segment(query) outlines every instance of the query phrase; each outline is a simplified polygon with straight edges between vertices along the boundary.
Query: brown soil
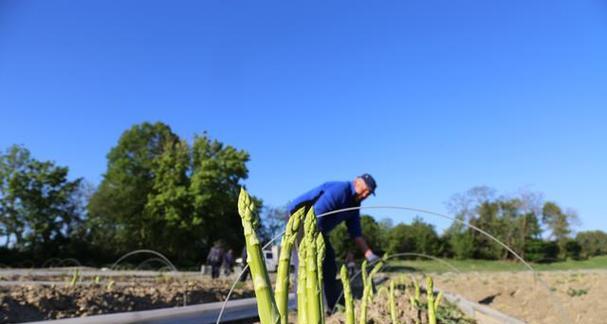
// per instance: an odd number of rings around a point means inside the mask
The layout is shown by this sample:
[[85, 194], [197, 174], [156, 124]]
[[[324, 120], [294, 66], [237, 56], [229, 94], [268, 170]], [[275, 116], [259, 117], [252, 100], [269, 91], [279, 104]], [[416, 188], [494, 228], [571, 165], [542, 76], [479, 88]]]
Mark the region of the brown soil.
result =
[[469, 300], [485, 304], [504, 313], [530, 323], [607, 323], [607, 271], [596, 270], [592, 271], [567, 271], [539, 272], [538, 276], [547, 286], [535, 279], [531, 272], [494, 272], [433, 275], [437, 287], [444, 290], [461, 295]]
[[[108, 313], [145, 310], [167, 307], [184, 306], [184, 292], [188, 305], [220, 301], [226, 296], [233, 281], [229, 279], [180, 280], [167, 278], [157, 278], [155, 283], [148, 278], [141, 280], [131, 278], [130, 285], [118, 285], [114, 284], [110, 285], [108, 281], [98, 284], [73, 286], [63, 283], [52, 285], [0, 286], [0, 323], [19, 322], [75, 317]], [[238, 286], [233, 293], [233, 299], [254, 296], [251, 281]]]
[[[121, 277], [111, 278], [117, 283], [108, 289], [109, 278], [104, 278], [99, 285], [71, 286], [66, 284], [72, 277], [38, 277], [20, 276], [2, 278], [2, 280], [59, 281], [55, 286], [32, 285], [28, 286], [0, 286], [0, 323], [53, 319], [108, 313], [182, 306], [184, 294], [187, 290], [187, 305], [223, 300], [233, 280], [229, 279], [175, 279], [160, 277], [135, 278]], [[568, 271], [540, 272], [539, 276], [546, 284], [548, 289], [529, 272], [492, 272], [453, 274], [432, 274], [437, 288], [464, 296], [468, 300], [481, 303], [529, 323], [605, 323], [607, 318], [607, 271], [596, 270], [592, 271]], [[369, 318], [379, 324], [388, 316], [386, 300], [378, 299], [375, 306], [370, 306]], [[233, 298], [253, 297], [251, 281], [235, 290]], [[404, 313], [409, 302], [405, 300], [397, 307]], [[331, 320], [339, 322], [340, 318], [334, 316]], [[86, 278], [82, 280], [91, 282], [94, 278]]]
[[[425, 290], [425, 279], [420, 276], [415, 279], [420, 283], [420, 295], [418, 300], [413, 305], [411, 299], [415, 294], [415, 289], [410, 276], [399, 276], [392, 279], [396, 282], [394, 295], [395, 307], [395, 315], [398, 323], [409, 324], [428, 324], [427, 297]], [[388, 281], [384, 281], [378, 288], [375, 294], [371, 297], [371, 301], [367, 307], [367, 323], [392, 323], [390, 304], [389, 300]], [[466, 317], [459, 309], [442, 299], [436, 314], [438, 323], [449, 323], [472, 324], [474, 321]], [[345, 315], [343, 311], [334, 314], [327, 319], [327, 324], [340, 324], [345, 323]], [[360, 321], [361, 301], [356, 299], [355, 304], [355, 322]]]

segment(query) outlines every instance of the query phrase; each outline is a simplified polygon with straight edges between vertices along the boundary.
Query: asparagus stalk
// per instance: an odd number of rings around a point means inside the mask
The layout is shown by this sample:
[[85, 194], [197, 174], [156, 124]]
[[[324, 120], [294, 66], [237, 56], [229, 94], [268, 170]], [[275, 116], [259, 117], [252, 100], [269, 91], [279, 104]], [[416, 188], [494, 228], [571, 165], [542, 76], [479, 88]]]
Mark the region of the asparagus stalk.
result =
[[[361, 302], [361, 308], [360, 313], [361, 313], [359, 322], [362, 324], [366, 324], [367, 310], [367, 306], [371, 298], [372, 294], [372, 290], [373, 282], [372, 284], [373, 277], [381, 268], [383, 265], [383, 261], [379, 261], [374, 267], [368, 276], [364, 275], [364, 280], [363, 284], [364, 284], [363, 296]], [[363, 274], [366, 273], [366, 265], [367, 261], [365, 260], [363, 263]]]
[[415, 278], [412, 278], [415, 290], [415, 294], [414, 297], [411, 297], [411, 304], [414, 308], [419, 306], [420, 304], [420, 294], [421, 296], [419, 284]]
[[340, 277], [342, 282], [344, 295], [345, 305], [346, 310], [345, 311], [345, 324], [355, 324], [354, 306], [349, 277], [347, 267], [343, 264], [340, 271]]
[[379, 296], [381, 296], [384, 292], [385, 294], [389, 299], [389, 295], [390, 293], [388, 288], [384, 286], [382, 286], [378, 289], [377, 294]]
[[326, 248], [324, 239], [323, 235], [318, 233], [315, 241], [317, 253], [316, 257], [317, 259], [318, 288], [318, 293], [320, 300], [320, 322], [324, 324], [325, 320], [324, 319], [324, 302], [322, 297], [324, 289], [323, 288], [323, 273], [322, 269], [325, 256], [325, 252]]
[[433, 282], [432, 278], [428, 276], [427, 278], [426, 276], [426, 289], [427, 299], [428, 319], [428, 323], [431, 324], [436, 324], [436, 308], [434, 298], [433, 286]]
[[390, 306], [390, 312], [391, 316], [392, 324], [398, 324], [397, 317], [396, 309], [395, 296], [395, 283], [392, 279], [390, 282], [389, 302]]
[[80, 274], [79, 269], [76, 269], [76, 270], [73, 275], [72, 279], [70, 283], [70, 286], [75, 286], [78, 281], [80, 277]]
[[321, 313], [321, 307], [322, 299], [320, 298], [321, 292], [319, 288], [318, 275], [317, 254], [316, 239], [318, 234], [316, 226], [316, 217], [314, 213], [314, 209], [310, 208], [306, 216], [304, 225], [305, 231], [304, 240], [306, 240], [306, 246], [307, 250], [306, 254], [306, 283], [307, 323], [314, 324], [321, 323], [322, 314]]
[[361, 305], [359, 323], [362, 324], [366, 324], [367, 322], [366, 317], [367, 319], [367, 306], [369, 298], [370, 288], [366, 287], [365, 287], [363, 291], [363, 296], [361, 301]]
[[369, 275], [367, 279], [368, 280], [368, 284], [370, 288], [370, 297], [373, 297], [374, 295], [373, 286], [373, 282], [372, 280], [376, 273], [381, 269], [383, 265], [383, 261], [378, 261], [380, 262], [377, 262]]
[[305, 207], [302, 207], [290, 216], [286, 226], [285, 232], [282, 239], [281, 249], [276, 281], [276, 292], [275, 290], [276, 302], [281, 320], [281, 324], [287, 324], [288, 320], [288, 301], [289, 279], [290, 262], [292, 249], [296, 239], [299, 228], [305, 214]]
[[442, 299], [443, 295], [443, 293], [441, 290], [438, 294], [438, 295], [434, 302], [435, 310], [436, 311], [438, 311], [438, 308]]
[[261, 324], [280, 323], [280, 317], [273, 294], [271, 284], [262, 253], [261, 246], [255, 231], [256, 217], [254, 213], [255, 206], [248, 193], [242, 187], [241, 189], [238, 204], [238, 208], [244, 230], [247, 253], [247, 261], [251, 271], [257, 302], [259, 316]]
[[365, 288], [366, 290], [367, 280], [367, 275], [368, 275], [367, 271], [368, 261], [366, 260], [364, 260], [361, 267], [362, 280], [363, 284], [363, 293]]
[[307, 310], [306, 285], [307, 281], [306, 268], [306, 259], [307, 253], [306, 240], [302, 240], [300, 243], [298, 253], [299, 263], [298, 267], [297, 298], [298, 310], [297, 317], [297, 321], [299, 324], [303, 324], [307, 323]]

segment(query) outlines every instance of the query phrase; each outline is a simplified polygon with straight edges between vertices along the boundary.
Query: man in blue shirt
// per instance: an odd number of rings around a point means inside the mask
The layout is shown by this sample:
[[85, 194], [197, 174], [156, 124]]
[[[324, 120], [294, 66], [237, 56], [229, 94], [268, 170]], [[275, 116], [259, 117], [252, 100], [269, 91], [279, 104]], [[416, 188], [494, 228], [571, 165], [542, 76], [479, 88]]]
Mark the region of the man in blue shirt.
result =
[[[361, 202], [371, 194], [375, 195], [376, 183], [372, 176], [365, 173], [352, 181], [334, 182], [327, 182], [298, 197], [287, 206], [290, 214], [294, 213], [299, 207], [308, 204], [313, 204], [314, 211], [317, 216], [329, 212], [347, 208], [360, 207]], [[324, 237], [326, 246], [326, 253], [323, 266], [324, 289], [327, 302], [327, 309], [331, 310], [335, 305], [340, 292], [336, 278], [337, 268], [335, 261], [335, 253], [330, 243], [328, 235], [340, 222], [345, 222], [350, 236], [369, 262], [379, 259], [373, 252], [362, 235], [359, 209], [355, 209], [325, 216], [317, 219], [318, 228]]]

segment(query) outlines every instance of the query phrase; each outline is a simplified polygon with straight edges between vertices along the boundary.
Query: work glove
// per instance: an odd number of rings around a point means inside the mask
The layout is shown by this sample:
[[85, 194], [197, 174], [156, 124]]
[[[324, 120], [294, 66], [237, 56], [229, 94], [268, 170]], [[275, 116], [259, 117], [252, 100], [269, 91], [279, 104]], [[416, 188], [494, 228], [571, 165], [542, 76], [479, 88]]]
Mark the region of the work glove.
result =
[[365, 252], [365, 256], [366, 260], [370, 263], [374, 263], [378, 261], [379, 261], [380, 257], [373, 253], [373, 251], [369, 249]]

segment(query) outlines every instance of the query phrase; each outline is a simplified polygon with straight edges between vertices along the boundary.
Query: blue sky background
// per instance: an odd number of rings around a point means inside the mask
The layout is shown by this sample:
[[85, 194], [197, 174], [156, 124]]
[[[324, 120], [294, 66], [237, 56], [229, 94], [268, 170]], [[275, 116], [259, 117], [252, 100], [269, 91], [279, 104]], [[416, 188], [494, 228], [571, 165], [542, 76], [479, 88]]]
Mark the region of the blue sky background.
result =
[[[186, 140], [204, 131], [224, 142], [246, 150], [251, 153], [249, 189], [270, 205], [278, 206], [325, 180], [347, 180], [365, 171], [374, 175], [378, 182], [378, 195], [367, 200], [366, 205], [403, 205], [443, 212], [449, 196], [477, 185], [489, 185], [503, 194], [513, 194], [523, 188], [544, 193], [545, 198], [578, 211], [581, 223], [577, 230], [596, 229], [607, 230], [607, 147], [607, 3], [599, 1], [356, 1], [305, 2], [283, 1], [0, 1], [0, 149], [23, 143], [39, 159], [49, 159], [70, 167], [72, 177], [83, 177], [97, 185], [106, 166], [105, 156], [124, 130], [136, 123], [163, 121]], [[373, 212], [377, 217], [409, 222], [412, 213]], [[433, 217], [424, 218], [441, 229], [449, 224]]]

